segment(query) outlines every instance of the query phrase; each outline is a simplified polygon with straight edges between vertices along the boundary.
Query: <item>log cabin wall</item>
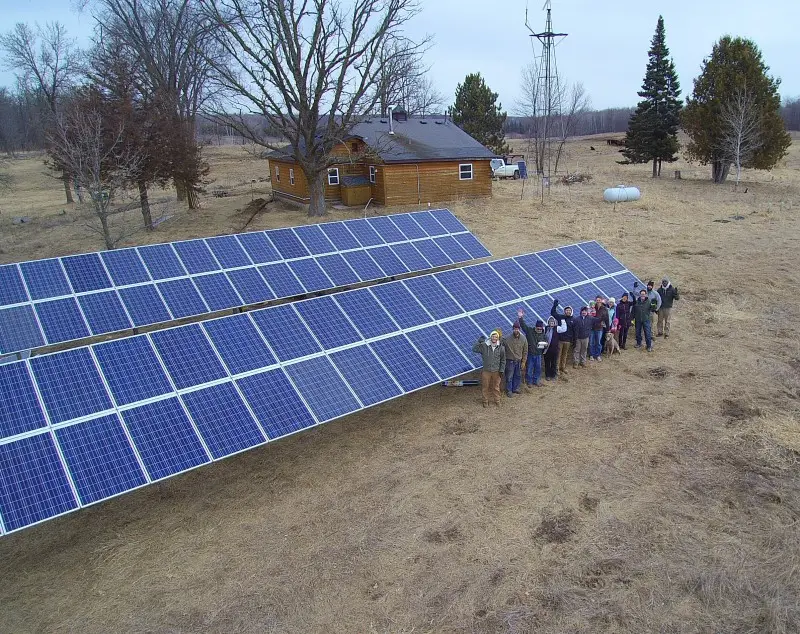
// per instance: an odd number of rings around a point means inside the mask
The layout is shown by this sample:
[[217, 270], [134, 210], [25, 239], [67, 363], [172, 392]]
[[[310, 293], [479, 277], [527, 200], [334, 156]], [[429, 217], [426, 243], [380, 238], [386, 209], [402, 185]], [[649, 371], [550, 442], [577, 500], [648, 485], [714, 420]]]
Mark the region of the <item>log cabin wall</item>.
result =
[[[384, 192], [382, 197], [376, 196], [376, 201], [388, 206], [406, 204], [431, 203], [462, 198], [471, 198], [491, 195], [492, 188], [490, 164], [488, 160], [464, 160], [463, 161], [431, 162], [408, 164], [392, 164], [381, 166], [382, 180]], [[461, 180], [459, 165], [472, 163], [472, 180]]]

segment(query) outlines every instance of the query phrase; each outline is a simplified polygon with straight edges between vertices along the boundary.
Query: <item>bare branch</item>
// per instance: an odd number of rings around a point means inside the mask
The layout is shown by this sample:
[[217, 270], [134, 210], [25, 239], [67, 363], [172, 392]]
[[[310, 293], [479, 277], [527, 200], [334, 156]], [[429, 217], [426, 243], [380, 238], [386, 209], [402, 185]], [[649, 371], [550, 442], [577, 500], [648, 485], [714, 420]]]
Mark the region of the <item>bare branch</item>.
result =
[[737, 174], [735, 188], [739, 185], [742, 167], [747, 167], [751, 159], [763, 144], [763, 138], [759, 111], [756, 105], [754, 94], [745, 88], [737, 90], [731, 99], [722, 105], [720, 116], [722, 122], [723, 132], [720, 141], [720, 154], [736, 166]]

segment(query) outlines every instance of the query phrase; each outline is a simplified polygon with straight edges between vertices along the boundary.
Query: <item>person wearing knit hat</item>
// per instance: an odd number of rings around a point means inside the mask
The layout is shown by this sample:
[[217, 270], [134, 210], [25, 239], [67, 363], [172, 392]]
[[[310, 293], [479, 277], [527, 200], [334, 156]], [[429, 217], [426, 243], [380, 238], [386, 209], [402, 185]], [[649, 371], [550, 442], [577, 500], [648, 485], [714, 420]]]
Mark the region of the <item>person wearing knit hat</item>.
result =
[[557, 368], [559, 352], [559, 333], [565, 332], [567, 327], [563, 319], [559, 325], [554, 316], [549, 316], [548, 323], [545, 333], [546, 345], [543, 356], [546, 380], [556, 380], [557, 376]]
[[617, 334], [619, 346], [622, 350], [626, 349], [626, 345], [628, 333], [630, 327], [633, 319], [633, 302], [629, 301], [629, 296], [628, 292], [624, 292], [616, 308], [615, 316], [618, 322], [618, 330]]
[[671, 311], [673, 306], [673, 302], [680, 299], [678, 289], [671, 284], [669, 278], [663, 277], [661, 286], [658, 288], [657, 293], [661, 299], [661, 304], [657, 318], [657, 336], [664, 336], [665, 339], [669, 337]]
[[542, 355], [546, 344], [544, 330], [544, 323], [538, 319], [533, 327], [529, 326], [524, 319], [524, 311], [521, 307], [517, 312], [519, 325], [522, 331], [526, 336], [527, 340], [528, 348], [527, 358], [525, 366], [525, 382], [528, 388], [539, 385], [542, 371]]
[[551, 314], [559, 324], [562, 320], [566, 323], [567, 329], [565, 332], [559, 334], [559, 348], [558, 371], [562, 376], [566, 374], [566, 367], [572, 354], [574, 343], [573, 310], [571, 306], [567, 306], [560, 312], [559, 299], [555, 298], [552, 305]]
[[506, 362], [505, 375], [507, 396], [511, 397], [515, 394], [520, 394], [520, 388], [522, 372], [522, 365], [526, 362], [528, 353], [528, 342], [526, 337], [522, 335], [519, 321], [515, 321], [512, 330], [512, 334], [504, 339], [504, 345], [506, 349]]
[[583, 306], [580, 310], [580, 316], [573, 318], [573, 328], [575, 340], [573, 354], [573, 368], [577, 368], [578, 366], [585, 367], [587, 360], [587, 354], [592, 327], [596, 318], [589, 315], [589, 307]]
[[472, 349], [476, 353], [481, 355], [483, 364], [481, 375], [482, 396], [483, 406], [487, 406], [490, 400], [500, 406], [500, 387], [506, 364], [506, 350], [500, 339], [500, 332], [496, 329], [490, 333], [489, 341], [482, 335]]

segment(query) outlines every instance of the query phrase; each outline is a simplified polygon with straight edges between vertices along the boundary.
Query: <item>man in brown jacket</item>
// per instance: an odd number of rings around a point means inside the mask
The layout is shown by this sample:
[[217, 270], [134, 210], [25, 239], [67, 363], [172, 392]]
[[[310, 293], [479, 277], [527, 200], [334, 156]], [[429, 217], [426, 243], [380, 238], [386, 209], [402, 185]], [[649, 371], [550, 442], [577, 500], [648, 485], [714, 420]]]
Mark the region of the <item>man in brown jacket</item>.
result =
[[491, 399], [496, 405], [500, 406], [500, 386], [506, 364], [506, 350], [501, 341], [499, 332], [495, 330], [490, 335], [490, 342], [482, 335], [472, 349], [476, 353], [481, 354], [483, 365], [481, 376], [483, 406], [486, 407]]
[[515, 394], [521, 394], [520, 389], [523, 365], [527, 361], [528, 347], [527, 338], [521, 334], [521, 329], [519, 321], [515, 321], [513, 325], [512, 335], [504, 339], [504, 345], [506, 349], [506, 362], [505, 373], [507, 396], [511, 397]]

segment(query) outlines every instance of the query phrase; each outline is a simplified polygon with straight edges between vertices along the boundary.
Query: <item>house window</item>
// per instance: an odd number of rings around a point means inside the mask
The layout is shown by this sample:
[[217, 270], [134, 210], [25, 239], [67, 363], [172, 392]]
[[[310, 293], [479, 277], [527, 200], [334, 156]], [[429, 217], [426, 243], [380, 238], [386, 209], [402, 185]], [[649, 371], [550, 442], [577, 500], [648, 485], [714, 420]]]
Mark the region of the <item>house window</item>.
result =
[[359, 147], [358, 142], [355, 142], [351, 143], [351, 149], [353, 153], [357, 153], [359, 151]]
[[339, 172], [338, 168], [328, 168], [328, 185], [339, 185]]
[[376, 176], [377, 170], [376, 166], [371, 165], [370, 167], [369, 165], [369, 182], [375, 184], [376, 182]]
[[280, 182], [280, 171], [279, 166], [276, 166], [275, 169], [275, 178], [276, 182]]
[[290, 185], [294, 185], [295, 183], [294, 173], [294, 169], [290, 167], [289, 172]]
[[460, 180], [473, 180], [473, 164], [459, 164], [459, 176]]

